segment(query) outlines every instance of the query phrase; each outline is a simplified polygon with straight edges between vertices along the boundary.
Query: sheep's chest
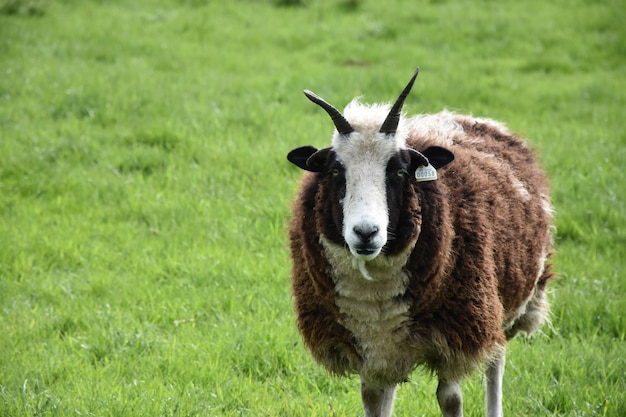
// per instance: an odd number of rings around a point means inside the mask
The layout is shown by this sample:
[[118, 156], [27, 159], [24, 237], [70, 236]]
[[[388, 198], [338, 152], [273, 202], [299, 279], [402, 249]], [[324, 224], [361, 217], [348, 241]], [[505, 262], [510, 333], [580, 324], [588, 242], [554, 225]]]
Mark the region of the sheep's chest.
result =
[[405, 259], [399, 258], [389, 258], [382, 256], [373, 261], [360, 265], [350, 257], [346, 256], [345, 249], [325, 245], [333, 268], [336, 295], [335, 302], [341, 313], [342, 325], [353, 333], [357, 342], [356, 348], [362, 358], [360, 374], [366, 378], [387, 383], [395, 383], [404, 381], [415, 365], [415, 350], [409, 346], [409, 304], [400, 297], [405, 293], [409, 279], [403, 268]]
[[357, 341], [357, 349], [363, 361], [359, 373], [371, 380], [379, 380], [387, 382], [402, 382], [415, 365], [412, 359], [412, 351], [408, 345], [408, 304], [394, 297], [383, 300], [371, 300], [366, 296], [362, 298], [353, 292], [346, 296], [345, 285], [338, 284], [336, 303], [342, 315], [342, 325], [353, 333]]

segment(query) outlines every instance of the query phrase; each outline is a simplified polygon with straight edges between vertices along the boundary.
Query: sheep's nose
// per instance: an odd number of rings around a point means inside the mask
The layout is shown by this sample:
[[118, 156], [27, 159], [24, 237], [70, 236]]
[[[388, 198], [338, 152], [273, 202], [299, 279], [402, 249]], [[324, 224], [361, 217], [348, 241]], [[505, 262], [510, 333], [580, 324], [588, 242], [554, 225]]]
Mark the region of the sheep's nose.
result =
[[362, 225], [358, 225], [353, 227], [353, 231], [355, 235], [359, 237], [363, 243], [367, 243], [374, 237], [375, 237], [379, 230], [378, 226], [366, 224]]

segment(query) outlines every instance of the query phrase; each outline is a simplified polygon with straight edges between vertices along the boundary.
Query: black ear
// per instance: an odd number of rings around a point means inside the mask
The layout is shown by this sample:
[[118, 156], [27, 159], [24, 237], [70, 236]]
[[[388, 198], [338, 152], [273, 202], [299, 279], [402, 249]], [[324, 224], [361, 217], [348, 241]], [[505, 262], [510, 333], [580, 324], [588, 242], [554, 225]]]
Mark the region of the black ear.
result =
[[331, 148], [324, 148], [320, 150], [312, 146], [303, 146], [305, 147], [300, 147], [293, 150], [286, 156], [288, 160], [295, 165], [304, 170], [315, 172], [320, 172], [324, 167]]
[[294, 149], [288, 153], [287, 158], [290, 162], [302, 169], [308, 170], [306, 162], [310, 156], [317, 152], [317, 148], [310, 146], [305, 146]]
[[324, 148], [319, 150], [312, 155], [307, 159], [306, 164], [308, 170], [314, 172], [320, 172], [325, 168], [327, 164], [328, 156], [331, 152], [331, 148]]
[[442, 147], [436, 146], [432, 146], [421, 152], [428, 160], [432, 166], [436, 169], [442, 168], [454, 160], [455, 158], [453, 153], [447, 149]]
[[406, 149], [408, 150], [410, 158], [410, 162], [411, 170], [414, 171], [419, 167], [422, 166], [427, 166], [429, 163], [428, 159], [421, 153], [411, 148]]

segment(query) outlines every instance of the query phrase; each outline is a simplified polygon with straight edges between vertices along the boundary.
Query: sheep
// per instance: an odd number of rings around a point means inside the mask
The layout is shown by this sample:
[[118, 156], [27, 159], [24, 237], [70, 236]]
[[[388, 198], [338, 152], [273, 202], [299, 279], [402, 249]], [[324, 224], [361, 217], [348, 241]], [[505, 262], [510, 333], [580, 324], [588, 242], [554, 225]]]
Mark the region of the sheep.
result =
[[311, 145], [289, 151], [288, 160], [305, 171], [293, 203], [289, 234], [292, 269], [292, 289], [297, 325], [305, 344], [315, 360], [334, 375], [359, 374], [365, 416], [391, 416], [396, 386], [406, 381], [413, 370], [421, 366], [438, 378], [436, 396], [443, 417], [463, 416], [460, 382], [466, 376], [484, 365], [485, 373], [486, 416], [502, 416], [502, 385], [507, 341], [520, 332], [531, 335], [549, 318], [546, 284], [555, 276], [550, 261], [553, 254], [553, 216], [547, 179], [541, 170], [531, 149], [499, 122], [446, 112], [405, 117], [401, 110], [419, 72], [418, 68], [394, 104], [367, 105], [354, 98], [342, 113], [312, 91], [304, 90], [306, 97], [326, 111], [335, 125], [331, 146], [319, 150]]

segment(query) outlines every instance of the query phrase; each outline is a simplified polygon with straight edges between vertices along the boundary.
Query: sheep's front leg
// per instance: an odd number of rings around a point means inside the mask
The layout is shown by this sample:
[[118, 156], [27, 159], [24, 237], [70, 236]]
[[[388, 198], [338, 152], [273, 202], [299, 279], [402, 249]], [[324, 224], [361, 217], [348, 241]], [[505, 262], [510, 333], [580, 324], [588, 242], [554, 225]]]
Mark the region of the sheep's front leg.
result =
[[395, 385], [381, 387], [372, 385], [361, 379], [361, 397], [365, 413], [365, 417], [391, 417], [395, 395]]
[[502, 383], [505, 365], [505, 352], [503, 349], [502, 352], [489, 363], [485, 371], [486, 381], [486, 413], [487, 417], [503, 417], [502, 402]]
[[439, 382], [436, 393], [440, 409], [444, 417], [463, 417], [462, 398], [461, 386], [459, 381], [453, 381], [449, 382], [444, 380], [439, 380]]

